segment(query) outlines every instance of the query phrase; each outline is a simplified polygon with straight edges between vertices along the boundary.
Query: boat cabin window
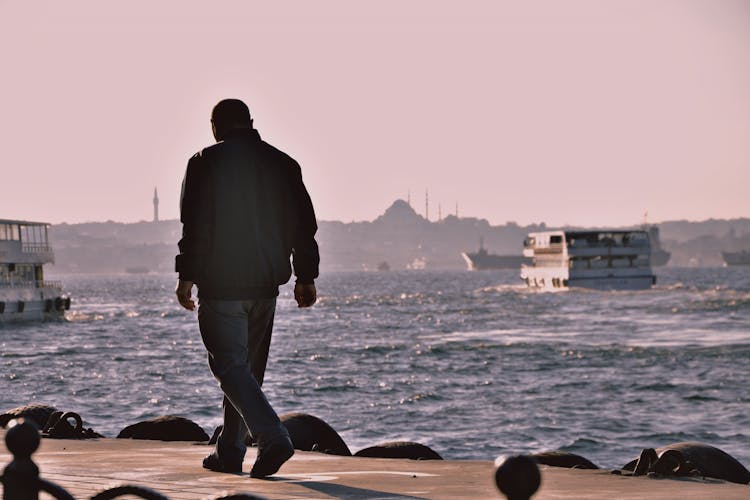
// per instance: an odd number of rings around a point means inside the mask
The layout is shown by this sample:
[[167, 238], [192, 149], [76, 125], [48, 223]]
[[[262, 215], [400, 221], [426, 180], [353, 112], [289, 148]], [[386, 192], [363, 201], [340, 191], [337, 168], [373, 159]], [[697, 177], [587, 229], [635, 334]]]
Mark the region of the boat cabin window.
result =
[[574, 237], [569, 237], [567, 240], [569, 246], [572, 247], [583, 247], [588, 245], [588, 241], [585, 239], [578, 239]]
[[629, 244], [632, 246], [647, 246], [649, 242], [649, 236], [644, 232], [633, 232], [628, 235], [629, 239]]
[[550, 244], [561, 244], [562, 242], [562, 235], [554, 235], [550, 236]]
[[19, 240], [19, 236], [18, 225], [14, 224], [0, 224], [0, 241], [4, 240], [8, 240], [15, 241]]
[[615, 240], [612, 235], [611, 233], [601, 233], [598, 235], [598, 239], [599, 245], [607, 246], [611, 246], [615, 244]]
[[15, 267], [15, 276], [16, 280], [23, 282], [31, 282], [35, 281], [35, 276], [34, 265], [28, 264], [17, 264]]
[[45, 227], [41, 225], [21, 225], [21, 238], [24, 243], [30, 244], [41, 245], [46, 244], [47, 241]]

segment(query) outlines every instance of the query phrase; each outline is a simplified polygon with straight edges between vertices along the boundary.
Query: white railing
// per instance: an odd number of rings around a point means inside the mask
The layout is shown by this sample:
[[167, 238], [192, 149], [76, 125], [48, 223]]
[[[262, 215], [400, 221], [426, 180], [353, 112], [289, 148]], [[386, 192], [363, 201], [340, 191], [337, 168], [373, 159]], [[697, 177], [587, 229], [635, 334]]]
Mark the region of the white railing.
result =
[[60, 281], [37, 281], [37, 287], [42, 288], [62, 288], [62, 282]]
[[47, 244], [25, 243], [25, 241], [22, 245], [21, 251], [24, 253], [32, 253], [36, 254], [43, 253], [52, 253], [52, 248]]
[[62, 281], [15, 281], [0, 281], [0, 288], [62, 288]]

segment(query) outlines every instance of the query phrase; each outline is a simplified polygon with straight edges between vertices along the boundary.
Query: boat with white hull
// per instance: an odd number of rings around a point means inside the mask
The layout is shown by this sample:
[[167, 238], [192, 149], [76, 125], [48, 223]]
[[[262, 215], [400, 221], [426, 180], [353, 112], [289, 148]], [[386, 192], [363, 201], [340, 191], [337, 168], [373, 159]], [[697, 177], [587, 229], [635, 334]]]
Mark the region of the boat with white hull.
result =
[[532, 259], [532, 264], [521, 267], [521, 277], [529, 287], [542, 289], [559, 290], [578, 287], [608, 290], [640, 290], [650, 288], [656, 281], [650, 262], [651, 251], [648, 232], [640, 230], [591, 230], [589, 231], [551, 231], [530, 233], [524, 242], [524, 255]]
[[65, 312], [70, 306], [70, 298], [64, 295], [60, 281], [44, 281], [43, 265], [54, 262], [54, 254], [48, 243], [48, 223], [0, 219], [0, 324], [19, 321], [39, 321], [63, 318]]

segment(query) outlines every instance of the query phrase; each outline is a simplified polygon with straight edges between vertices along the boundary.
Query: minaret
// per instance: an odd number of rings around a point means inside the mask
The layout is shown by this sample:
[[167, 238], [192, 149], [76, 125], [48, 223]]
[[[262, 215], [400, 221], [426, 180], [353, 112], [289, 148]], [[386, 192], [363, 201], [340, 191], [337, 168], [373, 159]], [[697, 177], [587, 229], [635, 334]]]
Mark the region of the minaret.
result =
[[425, 219], [429, 221], [429, 203], [428, 192], [426, 189], [425, 194]]
[[153, 207], [153, 222], [158, 222], [159, 220], [158, 210], [159, 200], [156, 186], [154, 190]]

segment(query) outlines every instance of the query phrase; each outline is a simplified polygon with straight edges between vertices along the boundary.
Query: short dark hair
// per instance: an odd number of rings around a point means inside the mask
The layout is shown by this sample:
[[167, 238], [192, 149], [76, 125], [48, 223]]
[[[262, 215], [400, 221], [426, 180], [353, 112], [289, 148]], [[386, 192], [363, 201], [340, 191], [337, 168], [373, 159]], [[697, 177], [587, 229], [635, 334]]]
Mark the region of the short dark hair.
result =
[[216, 104], [212, 111], [211, 120], [214, 124], [217, 130], [226, 130], [240, 126], [252, 127], [252, 121], [249, 109], [245, 103], [238, 99], [224, 99]]

